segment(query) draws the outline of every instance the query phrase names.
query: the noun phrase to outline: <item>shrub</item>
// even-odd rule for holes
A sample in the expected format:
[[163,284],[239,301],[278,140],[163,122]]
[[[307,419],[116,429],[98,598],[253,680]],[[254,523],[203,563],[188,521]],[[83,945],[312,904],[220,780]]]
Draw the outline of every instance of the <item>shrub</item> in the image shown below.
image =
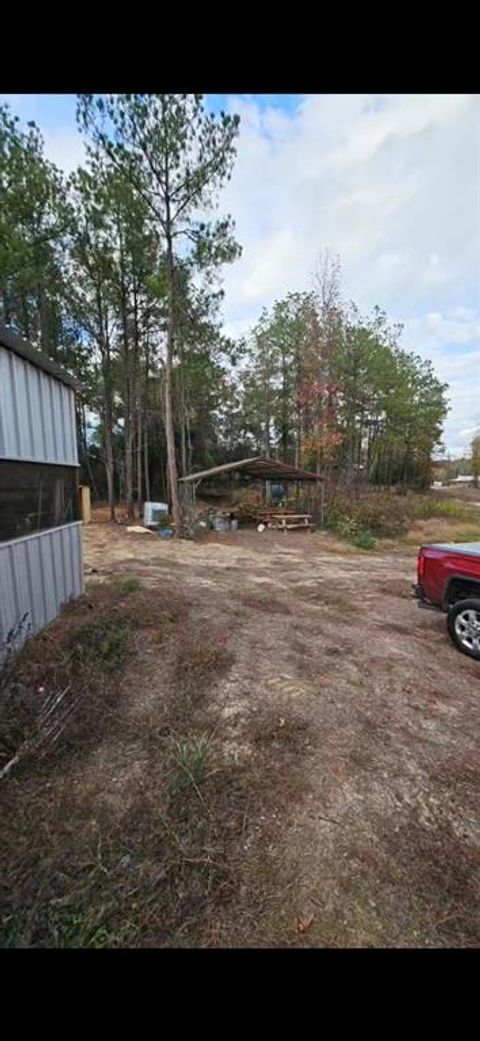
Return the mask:
[[376,538],[394,538],[405,534],[416,520],[441,519],[464,522],[478,525],[478,512],[471,507],[447,498],[441,498],[436,494],[420,495],[411,491],[403,495],[397,491],[379,491],[371,488],[363,489],[356,499],[349,489],[343,488],[337,490],[327,514],[327,526],[336,532],[343,538],[354,540],[363,533],[367,533]]
[[370,533],[366,531],[361,531],[353,540],[353,542],[356,547],[366,550],[373,550],[376,546],[376,540]]
[[358,521],[356,518],[347,516],[338,520],[335,525],[334,528],[341,537],[347,539],[353,539],[359,534],[359,528]]
[[328,511],[327,525],[343,537],[352,540],[363,532],[378,537],[394,537],[405,533],[410,526],[412,518],[412,508],[409,496],[401,496],[394,492],[380,492],[368,490],[355,500],[349,492],[341,490],[336,496]]

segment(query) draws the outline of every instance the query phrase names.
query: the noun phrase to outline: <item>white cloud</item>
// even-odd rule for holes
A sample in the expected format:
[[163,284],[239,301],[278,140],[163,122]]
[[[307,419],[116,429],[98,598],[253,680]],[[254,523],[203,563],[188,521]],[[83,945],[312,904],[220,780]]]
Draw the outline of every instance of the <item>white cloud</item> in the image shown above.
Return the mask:
[[362,108],[364,118],[358,120],[338,146],[328,157],[327,164],[335,168],[340,166],[349,167],[364,163],[373,157],[382,146],[393,141],[401,142],[429,130],[444,127],[469,106],[469,95],[412,95],[393,95],[385,99],[387,105],[379,113],[367,105]]
[[479,431],[478,427],[473,426],[460,431],[459,435],[462,439],[466,439],[471,440]]
[[416,315],[406,321],[404,331],[404,338],[414,349],[433,357],[440,348],[450,347],[469,346],[480,343],[480,315],[476,315],[474,309],[462,308],[463,313],[459,316],[458,309],[451,309],[447,308],[445,312],[432,312]]
[[[316,95],[304,97],[293,114],[258,105],[251,99],[229,98],[229,108],[241,114],[237,163],[222,202],[234,216],[244,256],[225,272],[226,312],[230,328],[255,322],[261,308],[289,290],[308,288],[320,249],[328,245],[342,255],[346,294],[366,310],[379,303],[392,319],[404,323],[403,345],[433,360],[441,378],[451,383],[452,409],[445,428],[446,443],[477,422],[475,414],[480,393],[480,357],[475,349],[478,344],[478,286],[480,282],[480,254],[478,140],[479,98],[471,95]],[[465,386],[458,382],[465,357]]]
[[261,305],[265,299],[269,299],[280,292],[287,291],[291,284],[289,277],[292,265],[302,260],[301,244],[289,227],[267,236],[260,245],[255,257],[250,265],[239,289],[238,298],[241,303],[250,302]]
[[86,157],[83,141],[78,132],[73,129],[67,128],[63,128],[53,131],[45,132],[45,153],[50,160],[67,173],[72,172],[76,167],[84,162]]

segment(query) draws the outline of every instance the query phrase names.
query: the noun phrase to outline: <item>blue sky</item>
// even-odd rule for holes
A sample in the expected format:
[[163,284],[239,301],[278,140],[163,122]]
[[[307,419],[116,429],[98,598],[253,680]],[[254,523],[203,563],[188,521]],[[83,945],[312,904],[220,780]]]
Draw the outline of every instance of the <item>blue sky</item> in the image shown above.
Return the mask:
[[[244,94],[208,96],[212,108],[240,112],[241,125],[236,166],[220,204],[235,217],[238,239],[243,247],[242,259],[224,270],[226,330],[233,335],[246,334],[263,308],[288,291],[311,287],[321,249],[328,247],[341,255],[345,294],[366,311],[377,303],[404,325],[403,346],[431,359],[439,376],[450,385],[451,410],[445,425],[445,442],[452,455],[464,451],[480,423],[479,287],[480,283],[480,116],[478,95],[320,95]],[[17,95],[0,95],[22,119],[34,119],[44,131],[47,155],[68,171],[82,161],[83,149],[75,125],[74,95]]]

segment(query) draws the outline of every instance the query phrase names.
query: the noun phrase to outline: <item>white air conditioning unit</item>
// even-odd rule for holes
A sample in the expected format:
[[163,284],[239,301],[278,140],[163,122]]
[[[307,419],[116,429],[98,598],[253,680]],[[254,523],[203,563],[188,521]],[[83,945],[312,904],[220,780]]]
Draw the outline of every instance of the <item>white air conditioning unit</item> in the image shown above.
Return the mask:
[[168,504],[157,502],[144,502],[144,527],[150,527],[157,526],[160,522],[162,517],[166,516],[168,513]]

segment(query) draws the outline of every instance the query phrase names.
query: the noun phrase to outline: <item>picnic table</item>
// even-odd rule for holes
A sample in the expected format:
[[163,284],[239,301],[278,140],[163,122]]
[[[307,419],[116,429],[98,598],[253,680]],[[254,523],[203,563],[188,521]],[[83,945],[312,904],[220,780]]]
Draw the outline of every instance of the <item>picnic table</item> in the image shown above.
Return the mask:
[[304,513],[288,513],[284,511],[272,510],[267,510],[259,513],[258,518],[260,523],[264,524],[269,528],[283,531],[285,533],[289,530],[301,528],[304,529],[313,530],[312,515]]

